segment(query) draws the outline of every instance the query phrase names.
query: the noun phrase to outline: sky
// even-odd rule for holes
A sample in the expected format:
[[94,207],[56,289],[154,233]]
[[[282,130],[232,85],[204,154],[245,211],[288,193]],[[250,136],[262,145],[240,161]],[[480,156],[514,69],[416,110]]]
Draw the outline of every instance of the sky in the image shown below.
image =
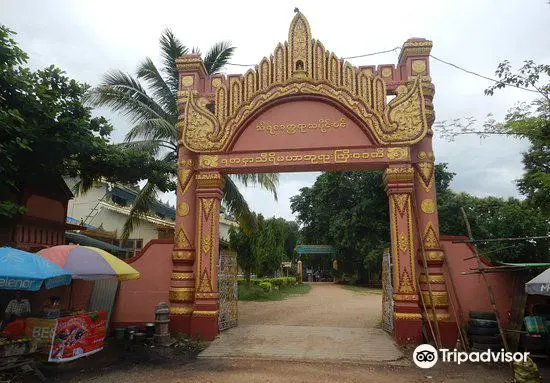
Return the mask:
[[[230,40],[237,49],[231,62],[253,64],[272,53],[277,43],[287,40],[288,28],[296,6],[308,18],[314,38],[321,40],[325,47],[342,58],[400,47],[410,37],[422,37],[433,41],[432,55],[478,73],[492,77],[499,62],[506,59],[517,69],[526,58],[541,63],[550,63],[550,4],[545,0],[514,0],[364,1],[340,0],[336,3],[310,0],[244,1],[202,1],[44,0],[0,0],[1,22],[17,32],[16,40],[29,55],[31,68],[39,68],[54,64],[78,81],[97,85],[104,73],[116,68],[134,74],[138,63],[148,56],[158,63],[159,53],[158,40],[164,28],[170,28],[188,47],[197,47],[204,51],[217,41]],[[451,142],[441,139],[436,132],[433,147],[437,162],[448,162],[450,170],[457,174],[451,186],[455,191],[463,191],[479,196],[520,197],[514,181],[522,175],[521,153],[528,147],[527,142],[507,137],[494,137],[483,139],[473,136],[463,136]],[[472,116],[482,121],[489,112],[500,120],[516,102],[532,100],[533,94],[508,87],[491,97],[482,94],[491,82],[431,60],[431,76],[436,88],[434,103],[437,121]],[[265,215],[293,219],[289,201],[303,187],[312,185],[319,173],[281,173],[277,202],[268,192],[252,187],[242,187],[243,193],[252,209]],[[113,141],[120,142],[131,126],[126,119],[107,110],[97,110],[114,124]],[[397,64],[397,52],[350,60],[355,65]],[[229,73],[242,73],[246,68],[231,66],[225,70]],[[161,197],[174,204],[174,194]]]

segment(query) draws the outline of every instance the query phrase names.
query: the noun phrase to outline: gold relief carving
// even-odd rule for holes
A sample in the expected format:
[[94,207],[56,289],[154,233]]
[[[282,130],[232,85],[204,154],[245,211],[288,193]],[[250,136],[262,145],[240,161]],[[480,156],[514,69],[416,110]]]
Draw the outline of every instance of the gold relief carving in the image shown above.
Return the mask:
[[419,301],[419,296],[416,294],[393,294],[393,300],[396,301],[411,302],[415,302]]
[[409,249],[409,243],[407,235],[403,233],[400,233],[398,237],[398,246],[401,251],[401,252],[406,253]]
[[194,165],[194,161],[191,159],[183,159],[179,161],[178,164],[179,165],[183,167],[192,167]]
[[207,254],[210,252],[212,243],[211,244],[211,239],[209,235],[204,235],[202,239],[202,249],[205,254]]
[[[445,291],[432,291],[433,301],[435,307],[444,307],[448,306],[448,293]],[[430,295],[429,291],[422,291],[422,296],[424,301],[426,305],[431,307],[432,303],[430,299]]]
[[326,119],[320,119],[316,122],[312,123],[302,123],[280,124],[272,124],[268,121],[260,121],[256,127],[256,131],[263,131],[270,135],[274,135],[278,132],[285,133],[291,135],[299,132],[302,133],[308,133],[314,131],[320,131],[325,133],[331,130],[343,129],[347,127],[347,121],[345,117],[334,120]]
[[409,320],[422,319],[422,315],[419,313],[405,313],[395,312],[394,315],[394,319],[399,320]]
[[244,91],[244,100],[245,102],[252,97],[256,90],[257,85],[256,84],[256,73],[253,69],[249,69],[246,73],[244,77],[245,82]]
[[189,248],[190,246],[190,244],[187,236],[183,228],[180,228],[177,235],[176,240],[176,244],[177,248],[181,249],[184,248]]
[[218,173],[200,173],[195,176],[197,183],[198,188],[199,187],[223,187],[224,181],[223,177]]
[[189,280],[194,278],[194,274],[191,272],[174,272],[176,271],[172,272],[172,276],[171,279],[176,280]]
[[409,198],[409,194],[393,194],[392,197],[394,200],[395,205],[400,215],[403,216],[406,211],[407,206]]
[[188,215],[189,211],[189,205],[185,202],[181,202],[178,206],[177,210],[178,216],[179,216],[183,217]]
[[193,316],[199,316],[210,317],[214,317],[218,315],[218,311],[199,311],[195,310],[197,311],[193,311]]
[[221,86],[222,82],[223,81],[219,78],[215,78],[213,79],[212,80],[211,85],[213,88],[217,88]]
[[421,150],[418,154],[418,158],[421,160],[425,159],[427,156],[426,152],[422,151]]
[[326,51],[323,45],[320,41],[316,40],[314,43],[314,48],[313,53],[314,55],[313,60],[314,64],[313,69],[313,78],[316,80],[326,80],[326,54],[325,56]]
[[412,182],[414,178],[414,169],[409,167],[404,168],[388,168],[384,173],[384,178],[385,184],[392,183],[408,182]]
[[[446,312],[437,312],[436,315],[437,320],[440,321],[447,321],[451,319],[451,317],[450,313]],[[423,317],[428,320],[433,320],[433,314],[430,310],[429,312],[426,313],[426,312],[423,313]]]
[[288,73],[294,75],[300,75],[304,74],[311,78],[311,53],[312,49],[311,32],[307,19],[299,12],[297,12],[290,25],[289,32],[289,44],[288,49],[290,69]]
[[170,287],[169,292],[169,297],[170,301],[192,301],[194,300],[195,288],[188,288]]
[[422,74],[425,72],[426,68],[426,62],[423,60],[413,60],[412,63],[412,70],[413,72],[418,74]]
[[194,253],[189,251],[173,251],[172,255],[172,259],[175,261],[184,261],[182,260],[190,261],[194,260]]
[[200,279],[198,291],[203,292],[212,292],[211,282],[208,274],[206,269],[204,269]]
[[420,274],[419,278],[419,282],[421,283],[440,284],[444,284],[445,280],[444,275],[440,274],[431,274],[427,277],[426,274]]
[[170,305],[169,310],[170,314],[177,315],[189,315],[193,313],[193,307],[181,306],[183,307]]
[[185,87],[189,87],[193,85],[194,81],[194,80],[193,76],[183,76],[181,79],[181,85]]
[[442,261],[444,258],[444,253],[441,251],[430,251],[426,252],[426,257],[431,261]]
[[435,230],[431,221],[428,221],[428,222],[425,228],[423,236],[423,243],[425,248],[428,249],[437,249],[440,247],[439,244],[439,240]]
[[178,174],[178,180],[182,194],[186,194],[184,193],[186,192],[188,187],[189,187],[192,176],[192,171],[188,169],[181,169]]
[[410,275],[406,268],[402,271],[401,277],[399,283],[399,287],[398,291],[401,293],[411,293],[415,291],[415,287],[413,287]]
[[387,151],[387,156],[389,160],[395,161],[404,160],[408,158],[408,148],[388,148]]
[[386,67],[382,69],[381,73],[382,77],[387,78],[391,77],[392,75],[392,69],[388,67]]
[[196,292],[195,297],[197,299],[216,299],[220,296],[219,295],[218,293],[211,292],[207,293],[201,292]]
[[403,44],[399,57],[398,62],[403,63],[409,56],[429,56],[432,46],[432,42],[427,40],[423,40],[421,41],[408,41]]
[[423,212],[427,214],[431,214],[435,212],[435,204],[433,200],[431,199],[424,199],[421,203],[421,208]]
[[433,185],[434,171],[434,164],[430,162],[423,162],[417,164],[418,170],[418,178],[422,187],[423,187],[426,192],[429,192]]
[[258,86],[258,90],[261,90],[267,88],[270,84],[271,86],[271,61],[264,57],[260,63],[259,66],[258,79],[259,83]]
[[433,152],[428,152],[427,155],[429,159],[433,161],[434,159],[434,157]]
[[[313,45],[308,24],[303,15],[298,14],[294,19],[289,32],[289,44],[278,44],[272,57],[261,62],[256,71],[251,71],[248,76],[229,76],[227,93],[219,92],[226,86],[222,83],[217,90],[214,114],[198,102],[196,92],[187,90],[178,92],[178,105],[181,113],[178,127],[183,133],[182,140],[184,145],[192,151],[201,152],[218,152],[228,148],[244,127],[249,119],[266,105],[291,95],[315,95],[333,100],[354,113],[357,117],[366,133],[372,134],[378,144],[414,144],[425,136],[429,128],[427,123],[426,114],[431,112],[424,105],[423,89],[426,84],[420,82],[427,76],[418,76],[407,85],[407,91],[402,92],[387,104],[386,99],[386,85],[383,78],[379,76],[370,79],[364,70],[360,71],[359,82],[355,79],[358,69],[347,64],[332,53],[324,50],[323,46],[317,41]],[[288,77],[303,68],[306,78]],[[267,67],[271,68],[273,79],[271,85],[266,85],[270,77]],[[386,67],[385,74],[392,68]],[[244,100],[244,94],[251,99]]]
[[350,64],[349,62],[345,62],[344,64],[343,71],[343,86],[353,93],[356,94],[356,78],[355,67]]
[[202,207],[203,205],[203,211],[204,217],[207,221],[208,220],[214,203],[214,199],[212,198],[202,198],[201,201]]
[[216,167],[218,164],[218,155],[202,155],[200,156],[199,157],[199,166],[208,167]]

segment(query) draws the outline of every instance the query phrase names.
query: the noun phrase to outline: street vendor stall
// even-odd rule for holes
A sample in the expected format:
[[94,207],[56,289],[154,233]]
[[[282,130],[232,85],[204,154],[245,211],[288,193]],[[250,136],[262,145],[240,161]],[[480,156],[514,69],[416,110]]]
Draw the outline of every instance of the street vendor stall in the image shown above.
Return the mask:
[[68,284],[72,281],[70,274],[57,265],[34,254],[8,247],[1,247],[0,252],[0,289],[13,291],[15,297],[8,304],[2,316],[0,339],[0,376],[7,374],[11,377],[15,371],[32,372],[42,379],[42,375],[36,367],[33,356],[37,349],[38,341],[25,333],[26,316],[30,314],[30,305],[27,299],[23,298],[21,291],[39,291],[42,287],[51,288]]
[[[41,340],[41,343],[48,346],[48,362],[62,362],[76,359],[102,350],[106,334],[107,324],[105,311],[61,313],[58,318],[51,318],[51,309],[43,313],[47,318],[27,318],[27,330],[30,335]],[[68,245],[62,245],[41,250],[38,255],[44,259],[51,261],[70,273],[73,279],[80,279],[89,281],[114,278],[120,281],[136,279],[140,276],[139,272],[120,259],[101,249],[86,246]]]

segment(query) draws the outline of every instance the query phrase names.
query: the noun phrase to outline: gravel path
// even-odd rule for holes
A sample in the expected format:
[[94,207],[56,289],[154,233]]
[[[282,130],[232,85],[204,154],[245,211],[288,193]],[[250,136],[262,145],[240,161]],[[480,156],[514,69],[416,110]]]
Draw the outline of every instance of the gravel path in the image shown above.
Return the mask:
[[376,327],[381,319],[382,295],[376,294],[366,294],[344,289],[342,286],[329,283],[312,283],[312,288],[309,294],[295,296],[282,301],[254,302],[249,301],[239,302],[238,308],[239,312],[239,325],[281,325],[304,326],[341,327],[363,328]]

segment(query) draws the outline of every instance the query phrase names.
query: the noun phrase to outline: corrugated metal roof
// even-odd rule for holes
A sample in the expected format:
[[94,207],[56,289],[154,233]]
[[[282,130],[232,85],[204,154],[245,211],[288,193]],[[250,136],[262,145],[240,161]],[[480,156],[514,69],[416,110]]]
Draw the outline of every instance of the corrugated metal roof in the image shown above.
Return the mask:
[[67,232],[66,235],[66,239],[71,242],[82,245],[87,246],[96,247],[108,251],[125,252],[126,250],[120,247],[113,245],[109,243],[98,240],[79,233]]

